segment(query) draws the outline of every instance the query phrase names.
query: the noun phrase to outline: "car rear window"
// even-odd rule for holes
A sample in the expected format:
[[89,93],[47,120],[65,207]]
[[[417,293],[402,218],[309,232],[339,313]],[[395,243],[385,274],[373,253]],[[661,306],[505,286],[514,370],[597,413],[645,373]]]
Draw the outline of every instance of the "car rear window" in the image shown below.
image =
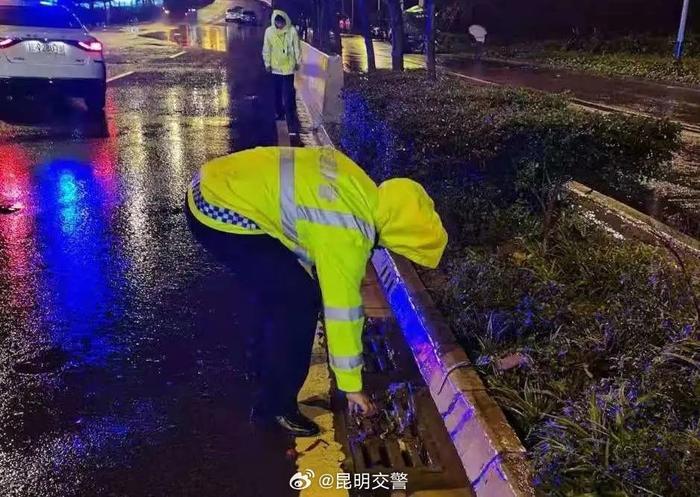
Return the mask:
[[48,28],[77,29],[82,27],[77,18],[62,7],[44,6],[0,6],[0,25],[37,27]]

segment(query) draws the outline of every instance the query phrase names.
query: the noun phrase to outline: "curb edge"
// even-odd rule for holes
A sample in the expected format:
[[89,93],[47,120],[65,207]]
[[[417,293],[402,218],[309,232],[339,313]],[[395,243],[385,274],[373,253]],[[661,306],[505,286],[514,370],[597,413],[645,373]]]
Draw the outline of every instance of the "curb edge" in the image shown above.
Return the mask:
[[531,468],[524,448],[500,408],[489,395],[483,383],[432,300],[414,268],[408,260],[382,249],[374,252],[372,263],[377,273],[379,283],[416,360],[417,364],[450,436],[477,497],[534,497],[536,493],[532,485]]
[[607,221],[605,217],[614,216],[620,224],[617,228],[629,237],[654,245],[659,245],[660,240],[675,247],[685,254],[696,258],[700,258],[700,241],[679,231],[674,228],[639,211],[630,206],[601,193],[579,182],[571,181],[567,186],[567,190],[571,194],[589,209],[603,216],[603,221]]

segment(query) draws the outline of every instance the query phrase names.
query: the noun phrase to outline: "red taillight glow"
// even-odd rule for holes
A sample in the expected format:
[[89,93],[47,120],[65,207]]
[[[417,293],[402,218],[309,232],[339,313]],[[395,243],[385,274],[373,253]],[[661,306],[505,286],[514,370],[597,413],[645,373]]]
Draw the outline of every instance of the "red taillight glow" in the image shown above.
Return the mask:
[[0,37],[0,48],[5,48],[10,46],[16,43],[17,41],[16,39],[10,38]]
[[99,52],[103,50],[103,46],[102,43],[96,40],[92,40],[92,41],[83,42],[83,41],[78,42],[78,45],[85,50],[93,52]]

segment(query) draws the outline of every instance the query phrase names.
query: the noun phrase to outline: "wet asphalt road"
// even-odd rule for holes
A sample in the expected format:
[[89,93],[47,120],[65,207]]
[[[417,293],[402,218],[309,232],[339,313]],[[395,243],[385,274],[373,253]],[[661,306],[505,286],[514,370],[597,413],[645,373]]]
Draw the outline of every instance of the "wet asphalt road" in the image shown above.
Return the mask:
[[621,83],[617,80],[600,76],[567,72],[525,65],[517,66],[495,62],[452,59],[448,57],[441,57],[441,64],[451,70],[467,76],[483,79],[506,86],[525,87],[553,93],[570,92],[571,96],[585,101],[614,107],[659,117],[664,117],[697,127],[700,123],[700,89],[674,86],[645,81],[625,80]]
[[274,144],[276,138],[268,85],[259,58],[262,28],[224,27],[222,22],[215,32],[226,35],[216,43],[221,51],[195,49],[176,59],[158,59],[139,65],[137,73],[109,84],[106,116],[89,116],[80,101],[38,100],[3,104],[0,114],[0,204],[22,206],[18,212],[0,214],[0,493],[1,497],[144,496],[290,496],[288,480],[295,469],[284,453],[294,440],[252,427],[247,423],[250,383],[245,377],[243,340],[259,326],[247,299],[252,289],[239,288],[235,275],[218,266],[190,237],[182,209],[186,187],[194,170],[206,160],[243,148]]

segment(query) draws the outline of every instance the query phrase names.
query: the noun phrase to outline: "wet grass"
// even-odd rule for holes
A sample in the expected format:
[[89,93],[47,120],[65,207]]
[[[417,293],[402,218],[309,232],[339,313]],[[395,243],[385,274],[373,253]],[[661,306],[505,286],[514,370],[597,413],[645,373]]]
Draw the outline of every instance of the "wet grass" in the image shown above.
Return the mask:
[[649,176],[663,177],[677,143],[677,132],[661,122],[575,113],[558,100],[524,91],[468,87],[448,78],[428,84],[419,72],[408,75],[383,74],[351,80],[345,95],[345,119],[337,134],[344,149],[377,179],[406,175],[422,181],[431,193],[451,238],[440,270],[421,274],[431,293],[532,456],[536,487],[551,496],[650,496],[694,497],[700,487],[700,269],[695,262],[676,259],[662,249],[615,237],[569,204],[560,183],[575,174],[603,174],[622,188],[641,187]]
[[656,51],[637,53],[627,51],[623,48],[613,45],[606,49],[589,46],[567,49],[564,42],[535,42],[503,46],[488,46],[483,56],[527,61],[553,68],[592,73],[612,77],[625,77],[691,86],[700,86],[700,57],[695,53],[686,56],[680,65],[672,58],[672,44],[664,53]]

